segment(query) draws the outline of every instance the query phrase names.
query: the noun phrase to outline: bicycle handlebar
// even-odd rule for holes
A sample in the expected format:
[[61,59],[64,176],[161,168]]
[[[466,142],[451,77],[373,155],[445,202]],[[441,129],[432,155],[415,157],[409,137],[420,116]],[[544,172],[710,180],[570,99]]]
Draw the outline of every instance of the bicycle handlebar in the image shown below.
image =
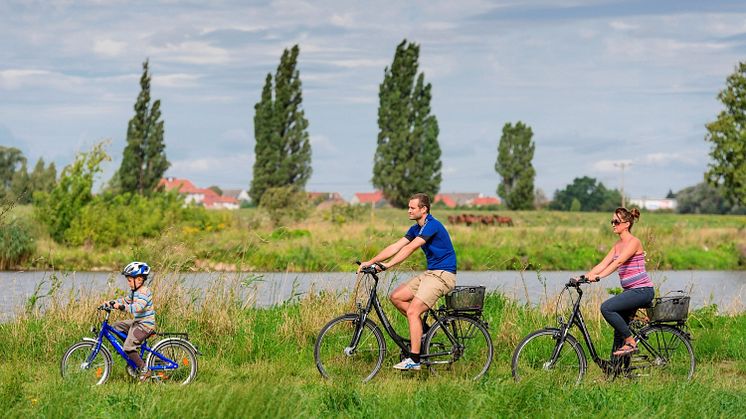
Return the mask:
[[[378,262],[375,263],[369,266],[363,267],[361,270],[362,273],[369,274],[376,274],[382,271],[386,271],[386,267],[382,264]],[[361,263],[358,259],[355,264],[361,265]]]
[[571,278],[565,286],[568,287],[574,287],[576,288],[583,284],[588,284],[592,282],[597,282],[601,279],[598,277],[596,277],[595,281],[591,281],[583,275],[582,275],[577,278]]

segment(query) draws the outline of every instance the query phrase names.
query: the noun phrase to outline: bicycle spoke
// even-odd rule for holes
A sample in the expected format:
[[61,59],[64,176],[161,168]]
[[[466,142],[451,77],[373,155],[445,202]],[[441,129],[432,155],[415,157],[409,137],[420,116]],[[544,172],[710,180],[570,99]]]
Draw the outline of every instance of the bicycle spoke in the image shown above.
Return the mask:
[[442,324],[434,324],[432,332],[427,338],[424,346],[426,355],[438,354],[435,356],[428,356],[423,359],[425,364],[429,366],[430,371],[436,374],[443,374],[456,378],[473,380],[481,377],[488,369],[492,361],[493,351],[491,340],[487,331],[477,320],[467,317],[459,316],[444,320],[445,327],[455,340],[455,343],[446,333]]
[[644,333],[646,338],[638,343],[639,352],[631,357],[629,372],[630,377],[655,377],[659,379],[686,380],[690,379],[694,373],[695,363],[693,351],[689,342],[685,335],[674,327],[662,325],[655,325],[647,329]]
[[385,350],[385,344],[379,331],[373,327],[371,323],[366,322],[362,330],[358,343],[354,348],[350,346],[360,318],[354,315],[348,315],[335,319],[322,329],[315,345],[314,354],[318,369],[324,377],[334,379],[351,378],[366,381],[370,379],[377,373],[381,366]]
[[586,361],[582,350],[576,340],[569,335],[561,347],[557,348],[559,330],[540,330],[526,337],[517,347],[514,353],[512,363],[512,371],[514,378],[518,381],[531,380],[536,378],[544,380],[549,379],[561,385],[575,384],[580,382],[585,371]]

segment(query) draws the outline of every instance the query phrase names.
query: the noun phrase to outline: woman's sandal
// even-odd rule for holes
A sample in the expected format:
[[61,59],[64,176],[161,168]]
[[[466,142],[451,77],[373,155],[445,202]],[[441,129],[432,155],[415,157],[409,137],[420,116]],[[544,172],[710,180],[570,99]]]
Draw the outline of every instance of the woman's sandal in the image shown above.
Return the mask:
[[615,351],[613,353],[614,356],[623,356],[635,353],[639,350],[638,349],[637,347],[628,343],[625,343]]

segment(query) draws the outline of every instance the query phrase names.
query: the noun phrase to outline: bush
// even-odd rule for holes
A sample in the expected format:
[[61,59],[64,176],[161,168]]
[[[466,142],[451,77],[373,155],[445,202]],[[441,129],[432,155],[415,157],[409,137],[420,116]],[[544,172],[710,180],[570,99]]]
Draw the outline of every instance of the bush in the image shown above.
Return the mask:
[[303,190],[293,186],[286,186],[282,187],[270,188],[262,195],[260,207],[267,211],[274,225],[277,226],[284,222],[302,220],[306,218],[310,211],[307,194]]
[[80,214],[73,221],[65,234],[66,241],[74,245],[92,245],[98,247],[113,247],[125,244],[137,244],[140,239],[158,237],[166,227],[179,226],[187,232],[213,231],[222,230],[228,224],[223,213],[210,213],[202,207],[184,207],[182,198],[176,193],[157,193],[149,197],[127,193],[119,195],[107,194],[97,196],[81,210]]
[[16,220],[12,220],[0,228],[0,270],[7,270],[17,265],[21,265],[33,255],[36,249],[35,241],[30,232],[30,227]]

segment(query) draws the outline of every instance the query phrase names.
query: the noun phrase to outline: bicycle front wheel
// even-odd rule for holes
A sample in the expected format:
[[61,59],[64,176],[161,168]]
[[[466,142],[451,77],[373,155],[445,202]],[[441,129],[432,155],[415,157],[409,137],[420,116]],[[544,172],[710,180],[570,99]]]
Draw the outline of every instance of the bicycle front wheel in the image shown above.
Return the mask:
[[694,374],[696,362],[692,346],[687,335],[678,328],[666,325],[652,325],[641,330],[639,335],[644,338],[638,341],[638,353],[631,355],[629,370],[629,375],[633,377],[645,377],[649,376],[657,379],[690,380]]
[[347,377],[366,382],[373,378],[381,368],[385,353],[386,347],[385,341],[379,328],[371,321],[366,319],[361,331],[360,337],[356,346],[351,348],[352,341],[360,322],[360,316],[356,314],[347,314],[334,319],[323,327],[316,341],[314,349],[314,355],[317,368],[323,377],[329,379],[341,379]]
[[175,339],[165,339],[154,346],[151,353],[148,358],[147,363],[148,368],[152,371],[152,379],[162,383],[171,383],[185,385],[193,381],[197,374],[197,355],[188,343]]
[[476,380],[482,377],[490,367],[493,357],[493,347],[490,335],[481,321],[467,316],[448,316],[440,322],[436,322],[426,336],[423,348],[426,356],[423,360],[428,366],[431,373],[462,379]]
[[97,342],[83,341],[75,344],[68,348],[62,358],[61,363],[61,376],[67,381],[74,381],[83,384],[96,385],[100,385],[106,382],[110,374],[112,367],[112,360],[110,352],[102,346],[95,358],[90,359],[97,344]]
[[550,379],[562,385],[579,383],[584,375],[587,367],[587,362],[581,346],[571,334],[566,335],[564,342],[560,342],[561,330],[553,328],[535,331],[528,335],[515,349],[512,360],[512,375],[516,381],[530,380],[536,377],[543,379]]

